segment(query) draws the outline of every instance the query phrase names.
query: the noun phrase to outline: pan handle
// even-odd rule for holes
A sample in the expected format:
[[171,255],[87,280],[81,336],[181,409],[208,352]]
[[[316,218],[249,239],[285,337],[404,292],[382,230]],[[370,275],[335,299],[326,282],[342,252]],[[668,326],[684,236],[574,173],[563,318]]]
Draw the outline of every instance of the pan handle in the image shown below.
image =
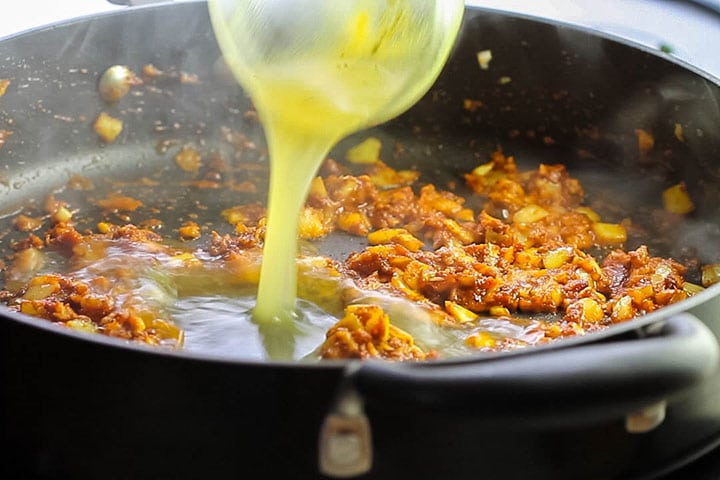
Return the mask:
[[655,335],[628,340],[620,340],[532,352],[476,362],[399,364],[375,361],[363,363],[352,373],[353,383],[369,404],[376,402],[384,409],[439,411],[485,414],[492,420],[522,419],[523,423],[553,424],[606,421],[618,417],[630,418],[634,412],[647,412],[646,407],[660,406],[659,423],[663,418],[665,401],[696,386],[716,371],[720,356],[717,339],[701,321],[689,313],[680,313],[659,324]]

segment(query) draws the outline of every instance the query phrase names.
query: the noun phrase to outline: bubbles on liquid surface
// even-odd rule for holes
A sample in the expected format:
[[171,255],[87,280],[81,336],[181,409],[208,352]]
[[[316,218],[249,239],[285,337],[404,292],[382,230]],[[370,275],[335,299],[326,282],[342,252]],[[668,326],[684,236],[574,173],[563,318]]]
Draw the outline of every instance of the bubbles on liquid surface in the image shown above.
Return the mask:
[[310,302],[298,299],[298,320],[292,325],[271,325],[259,324],[252,321],[252,309],[255,305],[255,298],[250,296],[234,297],[209,295],[180,298],[168,310],[176,324],[185,331],[184,350],[239,360],[316,360],[314,352],[324,342],[326,331],[338,320]]

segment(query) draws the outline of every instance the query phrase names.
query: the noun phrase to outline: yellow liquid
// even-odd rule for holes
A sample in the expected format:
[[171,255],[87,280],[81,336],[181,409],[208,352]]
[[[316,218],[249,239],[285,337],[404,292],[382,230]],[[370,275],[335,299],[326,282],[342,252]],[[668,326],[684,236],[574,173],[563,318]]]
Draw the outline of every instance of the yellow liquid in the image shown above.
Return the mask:
[[[257,301],[253,314],[254,321],[261,324],[290,324],[295,312],[297,281],[296,259],[298,218],[312,179],[321,163],[334,144],[347,135],[396,116],[414,104],[434,82],[449,53],[460,25],[464,4],[463,0],[320,0],[287,2],[269,0],[209,0],[210,12],[215,32],[227,62],[254,103],[264,127],[271,160],[267,226]],[[261,22],[262,11],[277,3],[292,9],[299,6],[314,6],[316,14],[303,42],[292,37],[295,17],[309,11],[288,12],[288,27],[273,34],[282,38],[283,46],[274,52],[259,38],[269,30],[272,21]]]

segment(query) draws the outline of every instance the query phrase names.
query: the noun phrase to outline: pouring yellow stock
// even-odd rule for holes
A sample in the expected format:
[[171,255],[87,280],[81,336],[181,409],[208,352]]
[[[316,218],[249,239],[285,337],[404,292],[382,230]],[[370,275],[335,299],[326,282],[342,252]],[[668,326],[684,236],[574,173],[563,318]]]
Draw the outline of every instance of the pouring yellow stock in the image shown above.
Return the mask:
[[330,149],[345,136],[399,115],[415,103],[435,81],[450,52],[460,26],[464,4],[463,0],[209,0],[209,7],[213,26],[224,57],[240,84],[252,99],[264,128],[270,155],[270,183],[267,224],[259,287],[252,319],[259,324],[292,322],[295,315],[297,280],[296,256],[299,215],[313,177]]

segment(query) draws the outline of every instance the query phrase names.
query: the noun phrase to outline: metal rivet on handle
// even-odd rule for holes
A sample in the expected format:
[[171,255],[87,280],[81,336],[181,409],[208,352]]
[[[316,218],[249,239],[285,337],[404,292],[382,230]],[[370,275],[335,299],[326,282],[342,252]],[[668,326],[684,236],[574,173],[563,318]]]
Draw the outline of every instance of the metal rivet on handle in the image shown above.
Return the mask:
[[626,431],[629,433],[646,433],[658,427],[665,420],[667,403],[664,400],[645,407],[637,411],[629,413],[626,417],[625,424]]
[[372,442],[370,424],[365,414],[361,397],[354,390],[350,389],[342,392],[335,409],[326,416],[320,431],[319,448],[319,470],[325,475],[336,478],[347,478],[367,473],[372,465]]

